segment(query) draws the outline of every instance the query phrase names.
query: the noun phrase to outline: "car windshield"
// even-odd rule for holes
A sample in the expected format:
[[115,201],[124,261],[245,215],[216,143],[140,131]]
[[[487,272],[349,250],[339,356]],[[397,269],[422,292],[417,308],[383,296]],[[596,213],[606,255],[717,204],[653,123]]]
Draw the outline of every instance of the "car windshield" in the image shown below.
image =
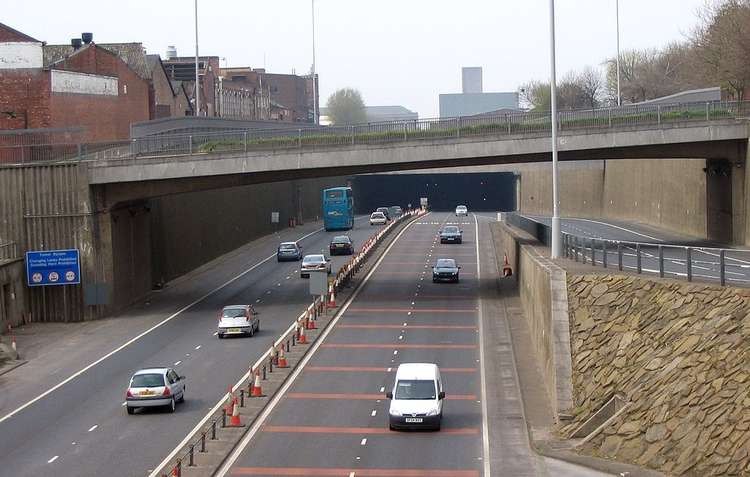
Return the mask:
[[164,378],[162,374],[138,374],[133,377],[131,387],[153,387],[164,386]]
[[377,211],[384,213],[385,213],[389,210],[388,209],[384,207],[382,208],[378,208]]
[[279,249],[284,250],[296,250],[296,245],[294,244],[286,243],[282,243],[279,247]]
[[465,206],[457,206],[457,209],[460,210],[465,210],[468,208]]
[[384,214],[381,212],[376,212],[371,215],[371,218],[384,218]]
[[244,317],[246,314],[244,309],[242,308],[227,308],[229,309],[224,309],[223,312],[222,316],[225,317],[229,318]]
[[458,227],[454,226],[446,226],[444,230],[445,233],[459,233],[459,231]]
[[338,236],[333,238],[332,242],[337,243],[350,243],[350,238],[347,236]]
[[397,383],[394,398],[404,400],[419,400],[436,399],[436,391],[434,381],[428,380],[399,380]]
[[303,264],[316,263],[320,263],[325,261],[322,255],[310,255],[303,258]]
[[436,268],[455,268],[455,260],[451,259],[439,259],[436,264]]

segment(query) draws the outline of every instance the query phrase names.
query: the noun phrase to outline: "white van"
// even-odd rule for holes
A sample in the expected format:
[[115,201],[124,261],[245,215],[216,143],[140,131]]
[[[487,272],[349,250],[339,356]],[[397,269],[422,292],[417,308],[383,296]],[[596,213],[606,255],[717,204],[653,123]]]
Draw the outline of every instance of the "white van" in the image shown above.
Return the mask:
[[442,406],[445,395],[439,369],[437,365],[430,363],[403,363],[397,369],[393,390],[386,393],[386,397],[391,400],[389,411],[389,426],[391,430],[409,428],[428,428],[436,430],[440,430],[442,415]]

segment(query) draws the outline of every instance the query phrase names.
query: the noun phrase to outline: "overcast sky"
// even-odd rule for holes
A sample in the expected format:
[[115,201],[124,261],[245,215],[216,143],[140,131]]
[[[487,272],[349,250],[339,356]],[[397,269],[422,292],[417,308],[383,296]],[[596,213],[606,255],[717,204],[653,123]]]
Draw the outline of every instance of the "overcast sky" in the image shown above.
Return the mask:
[[[531,79],[549,78],[549,2],[545,0],[316,0],[317,70],[320,76],[321,104],[337,87],[358,87],[368,105],[403,105],[426,117],[438,116],[438,93],[460,92],[461,66],[483,66],[485,91],[516,91],[519,85]],[[65,43],[86,30],[94,33],[95,42],[141,42],[150,53],[164,54],[168,45],[175,45],[180,56],[194,54],[193,0],[94,0],[86,3],[55,0],[3,0],[2,22],[47,43]],[[199,37],[201,54],[224,57],[229,66],[266,67],[270,72],[307,74],[312,64],[311,0],[199,0]],[[615,0],[556,0],[558,74],[590,64],[598,65],[616,52]],[[706,0],[621,0],[621,48],[652,48],[686,37],[696,22],[696,12]]]

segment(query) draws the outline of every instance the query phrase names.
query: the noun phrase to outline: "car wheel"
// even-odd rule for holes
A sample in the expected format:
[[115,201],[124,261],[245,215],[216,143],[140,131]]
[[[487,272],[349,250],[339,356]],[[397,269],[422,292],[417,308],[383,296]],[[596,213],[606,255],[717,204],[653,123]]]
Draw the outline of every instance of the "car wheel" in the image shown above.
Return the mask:
[[219,333],[220,334],[217,334],[218,339],[222,339],[224,338],[223,334]]
[[462,244],[462,240],[458,240],[457,244],[458,242],[458,244]]
[[435,278],[432,279],[433,283],[437,283],[438,280]]
[[167,406],[167,411],[174,414],[176,407],[175,399],[173,398],[172,398]]
[[127,412],[129,415],[133,415],[135,412],[136,407],[126,406]]
[[184,388],[183,391],[180,397],[177,402],[182,403],[184,403],[185,399],[184,394]]
[[254,336],[254,331],[255,333],[254,327],[252,327],[251,326],[249,334],[251,338],[252,337]]

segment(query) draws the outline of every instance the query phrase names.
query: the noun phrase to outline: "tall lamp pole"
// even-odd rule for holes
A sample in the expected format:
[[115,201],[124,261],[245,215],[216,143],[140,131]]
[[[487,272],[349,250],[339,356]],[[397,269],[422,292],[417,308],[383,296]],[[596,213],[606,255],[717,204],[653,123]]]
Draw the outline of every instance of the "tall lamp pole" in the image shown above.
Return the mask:
[[621,106],[621,100],[620,77],[620,34],[619,11],[619,0],[615,0],[616,4],[616,14],[617,48],[616,66],[617,70],[617,102],[618,106]]
[[559,212],[559,172],[558,168],[557,115],[556,80],[555,23],[555,11],[554,0],[550,0],[550,42],[551,46],[550,51],[551,73],[550,83],[551,93],[552,162],[553,202],[552,231],[552,237],[551,257],[554,259],[561,257],[561,232]]
[[195,0],[194,4],[195,8],[195,98],[196,116],[200,116],[200,95],[199,72],[199,57],[198,34],[198,0]]
[[318,109],[318,96],[316,80],[316,64],[315,41],[315,0],[312,0],[312,82],[313,104],[313,120],[314,124],[318,125],[318,117],[317,113]]

